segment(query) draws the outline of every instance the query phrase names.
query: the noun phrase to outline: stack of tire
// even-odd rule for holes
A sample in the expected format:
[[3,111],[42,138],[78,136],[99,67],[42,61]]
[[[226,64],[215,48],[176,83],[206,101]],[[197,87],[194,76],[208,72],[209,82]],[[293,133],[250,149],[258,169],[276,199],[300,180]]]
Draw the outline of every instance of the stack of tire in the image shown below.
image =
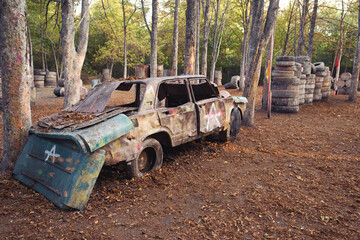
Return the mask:
[[46,71],[41,69],[34,69],[34,84],[36,88],[43,88],[45,84],[44,85],[45,81]]
[[327,100],[329,98],[330,94],[331,82],[331,78],[330,74],[329,67],[325,67],[325,72],[324,70],[325,74],[324,79],[322,87],[322,100]]
[[[65,89],[64,87],[65,83],[65,79],[59,79],[58,83],[58,87],[54,88],[53,92],[57,97],[61,97],[65,95]],[[87,88],[83,86],[83,82],[84,81],[80,80],[81,84],[80,91],[80,97],[83,98],[88,92]]]
[[308,104],[312,104],[313,100],[315,85],[315,74],[309,74],[307,75],[306,76],[305,96],[305,103]]
[[57,85],[57,83],[56,72],[48,72],[46,73],[45,82],[45,87],[56,87]]
[[297,62],[295,62],[296,69],[297,69],[295,74],[299,79],[299,105],[300,105],[304,104],[305,100],[305,92],[306,76],[302,74],[303,70],[302,64]]
[[352,79],[352,74],[347,72],[345,72],[341,74],[340,78],[336,83],[338,94],[345,95],[350,94],[351,85]]
[[[300,76],[299,91],[299,103],[300,105],[305,103],[306,101],[307,95],[306,91],[307,85],[307,76],[311,74],[311,65],[310,58],[307,56],[297,56],[295,60],[296,62],[301,64],[302,68],[302,71]],[[311,103],[312,101],[313,95],[312,97],[313,91],[311,94]]]
[[323,62],[316,62],[318,63],[314,63],[314,65],[316,68],[316,72],[315,85],[313,101],[318,101],[322,100],[322,88],[324,80],[325,75],[326,75],[325,71],[325,67]]
[[274,112],[291,113],[297,113],[299,110],[299,78],[295,75],[300,73],[296,73],[295,57],[291,56],[280,56],[276,57],[276,61],[275,70],[272,71],[272,79],[271,83],[272,97],[272,109]]

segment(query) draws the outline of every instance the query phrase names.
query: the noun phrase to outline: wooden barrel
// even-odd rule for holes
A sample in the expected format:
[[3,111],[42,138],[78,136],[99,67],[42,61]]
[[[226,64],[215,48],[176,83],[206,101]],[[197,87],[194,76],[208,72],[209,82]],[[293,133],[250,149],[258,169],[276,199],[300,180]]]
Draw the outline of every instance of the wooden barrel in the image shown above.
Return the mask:
[[222,84],[222,72],[220,71],[215,71],[214,81],[216,85],[217,84],[219,86],[223,85]]
[[164,69],[163,65],[157,65],[157,77],[163,77],[164,75]]
[[45,75],[34,75],[34,84],[36,88],[42,88],[44,87]]
[[149,65],[136,65],[135,68],[135,78],[140,79],[142,79],[150,77],[150,69]]
[[101,81],[103,82],[107,82],[111,80],[110,71],[110,69],[103,69],[102,72],[102,76]]

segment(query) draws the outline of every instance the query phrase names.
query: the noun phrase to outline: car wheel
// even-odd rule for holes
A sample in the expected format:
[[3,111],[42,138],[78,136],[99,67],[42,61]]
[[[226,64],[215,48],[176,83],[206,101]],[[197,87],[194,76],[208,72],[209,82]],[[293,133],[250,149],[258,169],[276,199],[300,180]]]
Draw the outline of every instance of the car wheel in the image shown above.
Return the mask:
[[230,141],[233,142],[235,140],[240,128],[241,124],[241,113],[239,109],[238,108],[234,108],[231,114],[230,119]]
[[161,144],[155,139],[151,138],[147,139],[143,142],[139,152],[136,159],[129,164],[127,170],[129,177],[133,178],[140,178],[153,169],[156,170],[160,169],[163,161],[163,152]]
[[241,113],[239,109],[238,108],[234,108],[231,114],[230,119],[230,124],[228,129],[223,131],[220,131],[219,134],[219,140],[223,142],[229,141],[233,141],[235,140],[240,128],[241,124]]

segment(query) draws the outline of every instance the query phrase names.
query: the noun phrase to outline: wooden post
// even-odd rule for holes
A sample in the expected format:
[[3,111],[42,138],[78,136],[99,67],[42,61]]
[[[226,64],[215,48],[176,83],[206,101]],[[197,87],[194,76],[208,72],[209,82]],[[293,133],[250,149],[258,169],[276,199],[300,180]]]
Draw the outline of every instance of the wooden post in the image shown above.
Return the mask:
[[268,85],[268,94],[267,111],[267,115],[269,119],[271,116],[271,103],[272,99],[271,86],[271,75],[272,63],[273,53],[274,39],[275,27],[274,30],[271,36],[270,40],[271,44],[270,45],[270,55],[269,62],[267,68],[266,75],[267,73]]

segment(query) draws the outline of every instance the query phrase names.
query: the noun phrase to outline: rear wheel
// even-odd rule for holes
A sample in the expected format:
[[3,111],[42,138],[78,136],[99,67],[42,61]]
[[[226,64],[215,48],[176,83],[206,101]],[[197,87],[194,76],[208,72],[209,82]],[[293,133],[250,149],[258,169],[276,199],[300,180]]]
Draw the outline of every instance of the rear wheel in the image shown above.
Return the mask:
[[161,144],[155,139],[151,138],[149,138],[144,141],[141,147],[138,155],[137,158],[128,165],[127,170],[129,177],[140,178],[153,169],[156,170],[160,169],[163,161],[163,152]]

